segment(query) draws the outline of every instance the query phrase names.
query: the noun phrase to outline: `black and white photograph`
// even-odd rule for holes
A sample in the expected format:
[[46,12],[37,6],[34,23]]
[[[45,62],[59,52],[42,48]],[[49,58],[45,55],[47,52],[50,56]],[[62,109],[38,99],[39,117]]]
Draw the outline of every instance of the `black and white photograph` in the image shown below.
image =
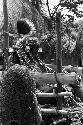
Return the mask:
[[0,0],[0,125],[83,125],[83,0]]

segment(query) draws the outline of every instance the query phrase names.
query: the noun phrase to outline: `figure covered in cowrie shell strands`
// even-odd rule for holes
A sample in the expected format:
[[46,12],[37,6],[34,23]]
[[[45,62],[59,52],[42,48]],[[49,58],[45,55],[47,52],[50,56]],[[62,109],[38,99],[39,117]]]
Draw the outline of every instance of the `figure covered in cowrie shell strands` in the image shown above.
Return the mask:
[[35,84],[31,76],[27,67],[22,65],[16,64],[8,69],[7,73],[4,75],[2,83],[2,92],[3,96],[2,103],[2,107],[4,107],[4,110],[2,114],[2,121],[3,125],[40,125],[42,121],[42,118],[39,106],[37,100],[35,92]]

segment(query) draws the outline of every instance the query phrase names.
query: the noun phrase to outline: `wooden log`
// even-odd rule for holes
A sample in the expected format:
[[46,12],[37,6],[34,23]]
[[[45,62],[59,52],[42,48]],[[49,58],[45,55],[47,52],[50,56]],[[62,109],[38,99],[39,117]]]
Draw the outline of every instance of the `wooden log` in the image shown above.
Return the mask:
[[[56,75],[53,73],[43,73],[35,72],[31,72],[30,71],[31,75],[35,81],[37,83],[38,83],[39,86],[44,86],[48,84],[49,85],[53,85],[57,84],[57,82],[58,81],[59,82],[62,84],[66,84],[67,85],[71,83],[72,84],[76,81],[77,77],[77,74],[73,72],[74,73],[67,73],[69,74],[61,73],[57,73]],[[57,81],[56,81],[56,77],[57,79]]]
[[72,72],[67,74],[63,73],[57,73],[56,75],[57,81],[61,83],[62,84],[66,84],[67,85],[71,83],[72,84],[74,84],[77,79],[77,74],[74,72]]
[[36,93],[37,97],[52,97],[56,98],[58,95],[59,97],[66,96],[71,96],[72,94],[72,92],[63,92],[59,93],[58,94],[56,93]]
[[[45,85],[48,86],[49,89],[49,85],[51,87],[50,85],[55,85],[56,84],[57,86],[57,81],[56,81],[55,74],[53,73],[44,73],[34,72],[30,71],[30,73],[36,83],[38,83],[39,87],[44,86],[45,88]],[[62,73],[58,73],[56,74],[57,80],[59,80],[60,83],[62,84],[66,84],[67,85],[71,83],[71,84],[75,84],[73,83],[75,82],[77,78],[77,74],[75,73],[67,73],[69,74]],[[5,72],[4,73],[5,75]]]
[[41,86],[47,84],[52,85],[50,84],[54,85],[57,84],[54,73],[46,73],[32,72],[31,70],[30,74],[31,72],[31,75],[35,81],[37,83]]

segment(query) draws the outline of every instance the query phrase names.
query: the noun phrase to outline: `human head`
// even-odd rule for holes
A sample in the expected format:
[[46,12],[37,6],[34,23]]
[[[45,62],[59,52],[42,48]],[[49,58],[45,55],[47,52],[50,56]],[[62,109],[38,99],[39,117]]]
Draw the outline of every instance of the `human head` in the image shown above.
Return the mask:
[[19,19],[17,22],[17,30],[18,34],[22,34],[25,35],[29,33],[31,29],[29,25],[25,19]]
[[32,21],[26,18],[22,18],[24,19],[19,19],[17,22],[17,31],[19,35],[21,34],[25,35],[29,34],[33,34],[36,33],[36,30],[34,25]]
[[[16,65],[13,66],[9,68],[3,79],[3,84],[2,89],[4,98],[3,103],[5,109],[5,113],[4,122],[5,120],[8,124],[8,122],[13,120],[18,121],[19,124],[22,125],[40,125],[41,121],[41,112],[39,110],[38,104],[35,92],[35,84],[33,80],[27,67],[25,66],[16,64]],[[11,123],[13,124],[16,122]]]

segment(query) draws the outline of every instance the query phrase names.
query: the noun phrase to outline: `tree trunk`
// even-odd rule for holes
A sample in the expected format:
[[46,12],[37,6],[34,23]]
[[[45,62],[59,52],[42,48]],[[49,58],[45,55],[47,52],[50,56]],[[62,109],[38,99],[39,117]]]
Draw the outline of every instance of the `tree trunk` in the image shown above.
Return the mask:
[[9,47],[8,38],[8,33],[7,35],[8,29],[8,19],[7,6],[7,0],[3,0],[3,6],[4,20],[4,41],[3,45],[4,57],[4,70],[7,70],[8,68],[8,45]]
[[31,0],[32,5],[36,8],[39,13],[40,13],[40,7],[39,2],[41,1],[37,0]]
[[[57,12],[56,15],[56,25],[57,37],[56,50],[56,63],[57,69],[57,73],[61,73],[62,69],[62,53],[61,48],[62,50],[61,41],[61,12]],[[58,98],[57,107],[58,109],[62,109],[62,98],[60,98],[62,97]],[[62,91],[62,87],[60,83],[58,82],[57,86],[58,90],[57,92],[60,93]]]
[[56,50],[56,61],[57,69],[57,73],[60,73],[62,70],[62,51],[61,38],[61,13],[60,12],[56,14],[56,25],[57,37]]

